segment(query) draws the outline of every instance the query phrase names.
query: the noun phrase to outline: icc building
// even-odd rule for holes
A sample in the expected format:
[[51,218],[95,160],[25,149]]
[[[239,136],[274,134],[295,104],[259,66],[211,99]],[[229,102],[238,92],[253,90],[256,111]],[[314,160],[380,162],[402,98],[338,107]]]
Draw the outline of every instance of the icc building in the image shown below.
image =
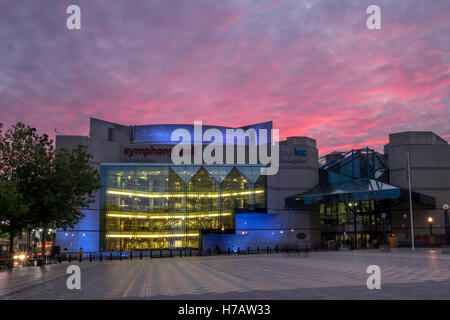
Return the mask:
[[[433,217],[433,233],[436,238],[445,233],[442,205],[450,202],[450,147],[447,142],[432,132],[406,132],[390,134],[383,154],[368,148],[332,153],[319,158],[315,139],[307,137],[290,137],[279,143],[279,169],[277,175],[261,175],[261,165],[249,164],[172,164],[171,151],[178,142],[171,141],[171,133],[180,127],[192,133],[195,126],[167,124],[127,126],[91,118],[89,136],[57,135],[56,148],[71,148],[85,144],[92,156],[91,163],[100,173],[102,186],[89,208],[81,208],[85,216],[73,230],[57,230],[56,241],[62,252],[76,252],[81,246],[85,252],[178,249],[232,249],[252,247],[301,247],[322,246],[330,243],[365,248],[391,237],[400,245],[411,239],[407,163],[407,156],[409,152],[415,237],[429,235],[429,217]],[[272,129],[271,121],[247,126],[241,129]],[[203,129],[216,128],[225,135],[226,127],[203,125]]]

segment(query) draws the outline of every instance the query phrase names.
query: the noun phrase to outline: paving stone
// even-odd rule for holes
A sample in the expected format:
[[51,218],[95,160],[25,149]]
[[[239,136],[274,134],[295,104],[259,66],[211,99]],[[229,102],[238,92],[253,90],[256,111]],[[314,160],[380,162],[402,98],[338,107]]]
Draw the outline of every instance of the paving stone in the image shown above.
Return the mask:
[[[413,254],[407,249],[394,249],[389,252],[382,252],[375,250],[364,250],[333,252],[314,252],[306,256],[298,254],[269,254],[229,256],[182,257],[134,260],[73,263],[81,266],[81,290],[68,290],[66,284],[68,263],[57,264],[40,267],[26,267],[0,272],[0,299],[450,299],[450,255],[441,254],[439,250],[418,250]],[[366,282],[369,275],[366,271],[369,265],[378,265],[381,270],[381,290],[367,290]]]

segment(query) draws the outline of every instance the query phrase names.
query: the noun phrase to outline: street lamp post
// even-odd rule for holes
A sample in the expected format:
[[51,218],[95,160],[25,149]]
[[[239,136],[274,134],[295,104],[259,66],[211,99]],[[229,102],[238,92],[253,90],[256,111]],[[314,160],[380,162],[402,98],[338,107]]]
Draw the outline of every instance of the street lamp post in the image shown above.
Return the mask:
[[411,177],[410,162],[410,154],[411,153],[407,152],[407,174],[408,180],[409,200],[410,217],[411,235],[411,248],[413,253],[415,251],[414,230],[414,220],[413,216],[412,199]]
[[403,220],[402,225],[403,235],[405,241],[408,238],[406,232],[406,224],[408,215],[406,213],[402,215]]
[[446,245],[449,246],[450,244],[450,235],[449,218],[449,206],[448,204],[444,204],[443,207],[444,211],[445,225],[445,233]]
[[382,214],[381,212],[382,224],[382,244],[384,247],[385,243],[385,220],[387,216],[387,214],[383,212]]
[[432,224],[434,220],[430,215],[427,220],[429,224],[430,236],[431,236],[433,235],[432,230]]

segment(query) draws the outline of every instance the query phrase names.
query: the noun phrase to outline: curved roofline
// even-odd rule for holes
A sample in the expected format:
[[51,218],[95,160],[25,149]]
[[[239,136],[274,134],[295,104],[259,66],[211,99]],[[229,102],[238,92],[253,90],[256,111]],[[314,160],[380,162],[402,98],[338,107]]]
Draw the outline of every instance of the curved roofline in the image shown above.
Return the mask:
[[[268,124],[272,124],[272,121],[266,121],[262,122],[256,123],[251,124],[234,127],[220,125],[208,124],[202,124],[202,126],[209,127],[223,128],[230,129],[250,128],[259,125]],[[137,125],[131,125],[129,126],[136,127],[141,127],[160,126],[172,126],[176,125],[183,126],[194,126],[194,124],[192,123],[153,123],[155,124]]]

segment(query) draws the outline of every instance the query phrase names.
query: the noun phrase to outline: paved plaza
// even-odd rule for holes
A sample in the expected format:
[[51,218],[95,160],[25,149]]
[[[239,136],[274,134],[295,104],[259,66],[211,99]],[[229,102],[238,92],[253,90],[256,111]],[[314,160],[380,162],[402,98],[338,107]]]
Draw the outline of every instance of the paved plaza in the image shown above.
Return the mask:
[[[73,263],[81,266],[81,290],[68,290],[66,284],[68,263],[49,265],[42,267],[18,267],[11,271],[0,271],[0,299],[7,299],[450,299],[450,255],[443,254],[438,250],[419,249],[416,253],[411,253],[406,249],[397,249],[390,252],[381,252],[374,250],[328,252],[313,252],[306,256],[298,254],[269,254],[229,256],[157,258],[153,259],[112,261]],[[369,290],[365,284],[369,276],[366,272],[368,265],[378,265],[381,270],[381,290]]]

